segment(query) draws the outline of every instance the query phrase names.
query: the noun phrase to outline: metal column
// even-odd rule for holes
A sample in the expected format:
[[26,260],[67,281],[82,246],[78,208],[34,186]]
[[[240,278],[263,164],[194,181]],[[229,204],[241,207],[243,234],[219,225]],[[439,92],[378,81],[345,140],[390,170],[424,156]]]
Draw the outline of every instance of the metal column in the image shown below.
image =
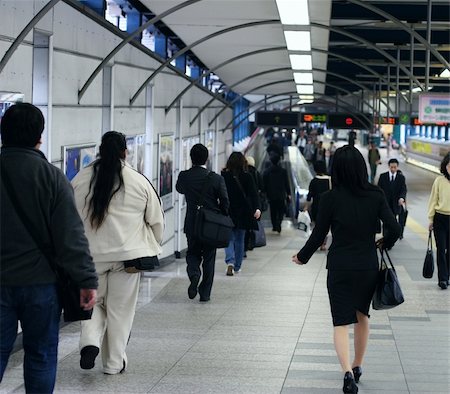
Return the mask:
[[[182,127],[183,107],[183,103],[182,99],[179,100],[176,116],[175,152],[175,165],[174,178],[177,179],[179,174],[181,170],[181,165],[183,160],[182,153],[182,138],[183,132]],[[175,246],[174,244],[175,255],[176,259],[181,258],[181,249],[182,223],[182,197],[179,193],[175,193],[175,213],[176,217],[175,222]]]
[[397,56],[396,75],[396,104],[395,106],[397,114],[399,114],[400,110],[400,95],[399,97],[400,89],[400,81],[399,83],[400,75],[400,70],[399,66],[400,62],[400,49],[401,48],[397,47]]
[[[412,34],[410,36],[410,72],[413,76],[414,72],[414,38]],[[413,86],[413,82],[411,77],[410,76],[409,83],[409,111],[410,115],[412,114],[413,102],[413,91],[412,93]],[[413,29],[414,27],[412,24],[411,28]]]
[[[427,34],[426,38],[429,44],[431,45],[431,27],[432,5],[432,0],[428,0],[427,19],[427,28],[426,32]],[[425,91],[429,91],[429,84],[430,62],[430,50],[427,46],[426,51],[426,57],[425,62],[426,60],[425,77]]]
[[390,94],[391,86],[390,82],[391,76],[391,65],[389,64],[387,68],[387,76],[388,80],[387,89],[387,100],[386,98],[387,106],[387,118],[391,117],[390,116]]
[[157,176],[154,177],[153,172],[154,134],[154,86],[151,84],[146,87],[145,119],[145,152],[144,171],[144,175],[149,179],[153,181]]

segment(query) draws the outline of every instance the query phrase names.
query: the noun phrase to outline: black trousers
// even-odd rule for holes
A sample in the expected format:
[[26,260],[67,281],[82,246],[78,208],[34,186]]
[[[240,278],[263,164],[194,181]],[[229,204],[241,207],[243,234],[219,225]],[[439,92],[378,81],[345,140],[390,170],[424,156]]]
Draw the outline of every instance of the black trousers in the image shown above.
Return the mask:
[[272,226],[275,231],[281,231],[281,224],[284,217],[286,208],[284,200],[271,200],[269,204],[270,204],[270,214],[271,218]]
[[450,262],[450,215],[444,215],[439,213],[435,213],[433,224],[434,233],[436,245],[437,255],[437,260],[438,278],[439,282],[443,281],[446,282],[449,280]]
[[190,280],[191,280],[195,277],[202,278],[202,279],[198,287],[198,291],[201,299],[209,299],[213,283],[215,267],[216,248],[204,244],[187,234],[188,248],[186,256],[187,268],[187,273]]

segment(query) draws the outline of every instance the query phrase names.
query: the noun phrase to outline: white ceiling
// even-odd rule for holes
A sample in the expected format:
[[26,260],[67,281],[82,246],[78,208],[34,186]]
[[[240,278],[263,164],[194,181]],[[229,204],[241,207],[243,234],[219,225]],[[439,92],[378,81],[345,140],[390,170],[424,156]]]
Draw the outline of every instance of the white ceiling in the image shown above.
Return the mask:
[[[197,3],[190,5],[163,19],[164,23],[188,45],[214,32],[233,26],[256,21],[276,19],[280,20],[275,0],[202,0]],[[259,49],[282,46],[286,45],[281,23],[272,24],[242,29],[221,35],[196,46],[192,50],[199,59],[206,65],[211,68],[230,58]],[[245,58],[234,62],[219,69],[216,73],[224,83],[230,86],[242,79],[262,71],[290,66],[287,48],[285,51],[274,51]],[[248,80],[232,89],[236,92],[242,94],[264,84],[289,79],[293,81],[274,85],[257,90],[253,93],[270,95],[290,91],[295,92],[296,88],[293,79],[292,71],[279,71],[271,74],[267,74]],[[310,20],[316,23],[330,25],[331,0],[309,0]],[[141,0],[152,12],[159,14],[172,7],[183,2],[182,0]],[[328,49],[328,31],[323,29],[312,28],[312,48]],[[313,52],[313,67],[326,70],[327,56]],[[314,73],[314,79],[325,82],[325,74],[321,73]],[[325,85],[315,84],[315,92],[323,93]],[[251,95],[252,101],[259,97]]]

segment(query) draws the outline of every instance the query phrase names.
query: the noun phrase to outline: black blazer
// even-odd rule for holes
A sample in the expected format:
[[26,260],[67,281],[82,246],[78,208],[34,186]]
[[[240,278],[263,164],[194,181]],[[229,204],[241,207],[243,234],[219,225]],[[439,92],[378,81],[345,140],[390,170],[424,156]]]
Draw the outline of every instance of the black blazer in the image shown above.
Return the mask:
[[381,190],[373,185],[371,190],[363,192],[358,195],[344,188],[336,188],[321,195],[316,225],[309,239],[297,255],[300,262],[306,263],[323,242],[330,228],[332,233],[332,243],[328,252],[327,265],[328,270],[378,270],[378,260],[375,242],[375,238],[379,218],[383,221],[385,231],[384,246],[388,248],[393,246],[400,234],[400,227],[391,211]]
[[264,185],[267,197],[269,201],[273,201],[280,200],[285,201],[287,196],[290,195],[290,191],[287,172],[286,170],[278,165],[273,165],[264,172],[263,179]]
[[389,170],[388,172],[382,173],[379,178],[378,185],[384,192],[388,204],[395,215],[398,215],[400,212],[400,206],[398,205],[398,201],[401,197],[406,200],[407,188],[406,189],[405,177],[401,173],[397,172],[395,179],[392,183],[390,180],[391,174]]
[[238,178],[243,191],[241,189],[230,171],[223,171],[222,175],[225,181],[226,186],[230,202],[230,215],[236,228],[249,230],[250,229],[258,229],[257,222],[253,215],[257,209],[260,209],[260,201],[253,178],[248,172],[241,172]]
[[[185,195],[187,204],[187,211],[185,219],[184,228],[185,233],[189,235],[194,233],[195,216],[197,208],[197,204],[205,181],[210,171],[200,166],[194,166],[190,169],[185,171],[181,171],[178,177],[176,185],[176,190],[180,193]],[[213,173],[210,180],[210,185],[204,194],[204,200],[203,205],[208,208],[220,211],[224,214],[228,214],[229,200],[224,180],[220,175]]]

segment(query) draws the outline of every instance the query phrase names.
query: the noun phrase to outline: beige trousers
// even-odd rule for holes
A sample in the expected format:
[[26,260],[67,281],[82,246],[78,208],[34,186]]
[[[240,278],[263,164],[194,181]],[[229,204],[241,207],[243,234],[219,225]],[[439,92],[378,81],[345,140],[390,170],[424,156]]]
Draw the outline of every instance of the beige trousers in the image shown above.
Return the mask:
[[132,274],[126,273],[122,262],[113,262],[109,263],[95,263],[99,281],[97,302],[94,308],[91,320],[81,321],[80,349],[88,345],[100,347],[101,351],[104,373],[115,374],[120,372],[127,361],[125,350],[129,339],[134,318],[139,289],[140,273]]

